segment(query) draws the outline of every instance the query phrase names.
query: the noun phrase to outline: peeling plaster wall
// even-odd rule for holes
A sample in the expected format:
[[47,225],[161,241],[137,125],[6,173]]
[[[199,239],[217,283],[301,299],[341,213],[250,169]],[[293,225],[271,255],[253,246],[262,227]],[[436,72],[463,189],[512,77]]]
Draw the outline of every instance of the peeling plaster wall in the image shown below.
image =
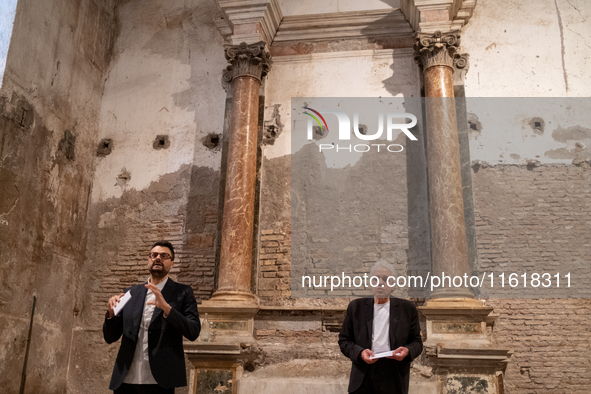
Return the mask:
[[[268,304],[294,304],[301,305],[319,302],[332,305],[346,305],[346,300],[324,300],[290,299],[291,265],[291,184],[290,177],[292,154],[305,154],[291,151],[291,135],[293,124],[291,117],[291,97],[419,97],[419,72],[412,58],[412,49],[396,49],[322,53],[309,55],[275,57],[273,67],[266,80],[265,103],[265,120],[267,124],[282,124],[281,131],[273,144],[265,146],[263,153],[260,216],[260,237],[258,287],[258,295]],[[426,183],[421,186],[408,184],[407,179],[425,179],[424,155],[417,152],[409,155],[404,154],[396,158],[396,174],[401,176],[398,192],[402,199],[400,204],[394,203],[395,221],[403,234],[409,231],[407,223],[410,217],[420,212],[426,213]],[[353,165],[342,169],[332,169],[321,164],[319,179],[324,177],[344,179],[355,176],[360,170]],[[388,250],[382,258],[390,258],[404,265],[408,248],[401,244]],[[415,229],[411,230],[411,236],[428,230],[427,219],[421,216]],[[327,193],[326,201],[339,200],[338,196],[331,194],[331,188],[325,188],[318,193]],[[341,204],[358,204],[353,196],[344,194],[341,198],[349,199]],[[418,201],[407,206],[406,195],[419,196]],[[418,257],[424,260],[429,265],[429,255]],[[380,182],[379,175],[367,182]],[[419,115],[421,109],[406,109]],[[380,235],[376,233],[373,239],[379,239]],[[368,163],[361,159],[358,163]]]
[[585,0],[548,0],[515,2],[511,0],[478,0],[473,16],[462,32],[462,51],[469,53],[471,66],[466,78],[466,96],[472,97],[588,97],[591,78],[588,63],[591,56],[591,33],[589,21],[591,17],[591,4]]
[[[589,194],[591,127],[589,119],[591,73],[588,66],[591,50],[590,32],[591,2],[580,0],[551,0],[526,2],[479,0],[472,18],[462,33],[462,51],[469,53],[471,66],[466,78],[466,97],[498,97],[502,99],[467,99],[470,127],[470,153],[472,162],[478,255],[481,267],[507,272],[561,272],[564,266],[588,269],[591,212]],[[505,387],[508,392],[551,392],[586,393],[591,389],[589,345],[589,299],[506,299],[488,300],[500,317],[493,329],[495,346],[514,350],[505,374]]]
[[[119,36],[114,49],[113,60],[107,72],[100,118],[99,138],[112,139],[114,148],[109,156],[97,159],[97,169],[92,198],[93,204],[114,197],[120,198],[125,190],[146,188],[163,174],[175,172],[184,164],[192,163],[198,166],[219,169],[219,150],[209,150],[201,145],[201,139],[209,133],[221,133],[225,95],[220,83],[220,75],[226,64],[221,37],[213,23],[214,9],[213,2],[196,0],[191,2],[171,1],[165,5],[155,1],[143,2],[133,1],[122,3],[118,8]],[[171,144],[167,149],[155,150],[152,145],[158,135],[167,135]],[[130,178],[122,184],[116,180],[124,170],[130,173]]]
[[[305,306],[346,308],[349,298],[291,298],[292,239],[291,230],[291,165],[296,155],[314,156],[303,150],[292,152],[291,135],[293,124],[291,117],[291,97],[420,97],[419,71],[412,57],[412,49],[336,51],[294,56],[276,56],[265,84],[265,126],[274,125],[279,134],[274,141],[263,148],[261,184],[257,293],[263,305],[291,306]],[[295,376],[303,377],[300,386],[312,385],[323,391],[337,390],[347,383],[350,363],[338,350],[337,337],[343,317],[343,312],[309,312],[293,312],[264,313],[255,320],[255,336],[265,358],[250,376],[248,372],[243,378],[245,387],[257,388]],[[392,158],[392,173],[387,176],[396,180],[392,186],[395,194],[387,203],[390,222],[382,226],[382,234],[375,228],[368,229],[367,240],[371,243],[382,243],[383,255],[366,259],[369,266],[380,257],[397,263],[396,267],[404,271],[408,257],[430,264],[427,247],[418,252],[416,241],[410,246],[407,238],[429,240],[428,229],[424,153],[421,146],[406,143],[409,152]],[[322,160],[314,166],[316,179],[327,179],[325,187],[317,191],[331,209],[359,204],[351,193],[335,191],[334,185],[345,179],[358,179],[363,167],[374,165],[377,157],[368,156],[345,168],[330,168]],[[331,366],[337,376],[318,376],[314,371],[318,362]],[[425,378],[419,371],[423,366],[418,363],[413,369],[411,387],[418,387]],[[363,179],[368,184],[381,184],[383,174],[376,174],[370,179]],[[368,208],[367,215],[379,214],[381,202]],[[405,108],[409,112],[417,114],[420,120],[420,108]],[[364,254],[364,250],[357,250],[355,255],[356,259]],[[349,228],[333,223],[348,234]],[[298,372],[293,372],[293,363],[298,365]],[[319,240],[318,247],[322,249],[324,240]]]
[[76,293],[80,287],[79,275],[84,259],[86,240],[86,217],[90,194],[95,144],[104,74],[111,54],[114,1],[20,0],[18,4],[0,97],[0,219],[0,262],[2,266],[0,277],[0,391],[10,393],[18,392],[21,381],[33,296],[37,296],[27,370],[26,392],[51,393],[65,393],[73,325],[81,307]]
[[70,364],[69,390],[73,392],[106,393],[119,343],[108,345],[102,340],[102,324],[107,300],[127,287],[144,281],[147,277],[147,254],[153,242],[162,239],[170,240],[176,248],[175,265],[172,272],[173,279],[192,285],[197,299],[209,299],[214,287],[215,243],[217,232],[221,145],[205,144],[206,135],[222,133],[226,95],[221,84],[221,74],[226,65],[222,38],[214,24],[215,4],[209,0],[179,1],[121,1],[117,9],[118,36],[114,46],[113,57],[105,76],[105,87],[101,105],[100,124],[94,143],[109,141],[110,147],[97,156],[87,229],[89,238],[83,275],[85,286],[80,292],[83,305],[80,318],[77,322]]
[[[580,260],[581,267],[588,263],[581,257],[589,255],[589,244],[581,241],[589,238],[589,135],[588,102],[572,100],[558,112],[554,101],[522,101],[519,106],[503,97],[588,97],[590,73],[586,64],[590,55],[588,18],[591,14],[590,3],[580,0],[553,0],[524,2],[479,0],[473,17],[462,33],[462,52],[469,53],[471,66],[465,82],[470,125],[470,151],[473,167],[477,243],[480,263],[510,272],[522,272],[524,263],[545,267],[570,259]],[[383,88],[369,77],[359,54],[350,52],[350,59],[337,53],[276,58],[266,83],[265,120],[271,125],[284,124],[273,145],[264,147],[262,172],[258,293],[264,303],[280,305],[293,304],[338,305],[342,300],[290,300],[291,249],[290,206],[290,134],[291,126],[289,97],[356,96],[390,96],[392,92],[382,94]],[[495,346],[516,349],[509,365],[505,383],[508,390],[551,392],[588,392],[590,387],[588,346],[588,300],[533,300],[495,299],[487,302],[502,314],[492,330]],[[301,354],[302,347],[295,349],[289,342],[305,336],[305,343],[319,343],[327,352],[326,360],[339,358],[329,333],[292,327],[288,330],[266,326],[266,321],[255,324],[258,341],[265,352],[267,365],[255,371],[252,377],[287,361],[291,354]],[[322,4],[332,12],[338,11],[338,1]],[[495,102],[470,97],[501,97]],[[407,77],[405,81],[419,85],[418,78]],[[412,370],[428,369],[418,361]],[[538,130],[534,124],[541,119],[544,129]],[[280,315],[265,319],[281,321]],[[296,12],[287,5],[284,13]],[[430,372],[421,376],[434,379]]]
[[282,134],[278,137],[274,144],[265,148],[264,157],[269,159],[291,154],[291,97],[420,97],[419,71],[412,57],[413,49],[397,49],[393,50],[372,50],[322,53],[303,55],[275,57],[271,71],[266,79],[265,102],[265,120],[271,120],[275,106],[279,104],[278,111],[281,121],[284,125]]
[[[591,107],[591,100],[585,99],[590,93],[591,73],[587,64],[591,54],[590,26],[591,4],[578,0],[550,0],[533,2],[489,1],[479,1],[473,17],[462,33],[462,51],[469,53],[471,66],[466,78],[467,109],[474,122],[480,122],[479,130],[472,129],[470,133],[470,158],[490,165],[503,164],[526,165],[534,160],[539,164],[580,164],[591,159],[591,124],[587,115]],[[551,100],[544,97],[572,97],[572,100]],[[542,131],[534,128],[533,121],[541,122],[544,127]],[[470,99],[470,97],[490,97],[490,99]],[[516,99],[504,101],[505,96]]]
[[588,114],[591,109],[591,99],[587,98],[467,98],[469,118],[470,155],[473,163],[480,165],[497,165],[501,164],[522,165],[565,164],[586,165],[591,164],[591,121]]

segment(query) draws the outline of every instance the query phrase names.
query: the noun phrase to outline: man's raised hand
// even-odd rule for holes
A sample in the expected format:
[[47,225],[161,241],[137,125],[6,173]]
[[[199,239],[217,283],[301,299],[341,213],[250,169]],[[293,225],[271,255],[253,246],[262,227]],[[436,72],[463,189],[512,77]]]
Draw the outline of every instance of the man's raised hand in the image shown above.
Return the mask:
[[145,285],[145,287],[152,291],[155,297],[155,301],[153,302],[147,302],[148,305],[154,305],[159,308],[163,310],[164,314],[164,317],[167,317],[170,312],[171,308],[171,306],[165,301],[163,296],[160,290],[154,285],[149,283]]

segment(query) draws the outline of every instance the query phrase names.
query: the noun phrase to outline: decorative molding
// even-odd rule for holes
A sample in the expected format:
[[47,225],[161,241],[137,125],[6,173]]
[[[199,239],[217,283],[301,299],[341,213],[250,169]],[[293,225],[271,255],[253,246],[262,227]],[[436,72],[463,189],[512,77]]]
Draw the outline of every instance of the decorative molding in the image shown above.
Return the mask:
[[225,88],[236,78],[240,76],[247,76],[255,78],[261,81],[263,77],[267,75],[272,63],[270,54],[266,49],[265,43],[261,41],[257,43],[249,45],[244,42],[238,45],[226,47],[225,56],[230,64],[223,72],[222,80],[222,84]]
[[459,53],[460,37],[460,31],[454,31],[446,33],[442,33],[437,30],[434,34],[418,33],[415,35],[417,40],[414,46],[415,52],[415,61],[425,70],[431,67],[441,65],[453,68],[455,62],[461,58]]
[[280,7],[277,0],[216,0],[217,4],[223,16],[216,19],[216,25],[227,43],[234,45],[244,42],[250,44],[262,41],[266,43],[271,43],[283,18]]
[[307,42],[321,41],[350,38],[405,36],[410,37],[414,31],[406,20],[400,9],[383,9],[385,10],[344,12],[308,15],[288,16],[284,18],[272,43]]
[[453,30],[461,29],[467,24],[469,20],[472,16],[477,0],[464,0],[454,15],[453,22],[451,28]]
[[438,30],[443,31],[459,30],[467,24],[473,13],[477,0],[401,0],[401,10],[412,27],[415,32],[432,33]]
[[413,48],[401,48],[399,49],[390,49],[368,50],[349,51],[316,53],[301,55],[277,56],[273,58],[273,64],[284,64],[303,63],[333,59],[357,58],[362,57],[371,57],[373,60],[386,59],[390,60],[399,58],[404,59],[411,59],[414,53]]
[[463,84],[466,75],[469,69],[470,64],[469,61],[469,54],[463,53],[458,57],[454,59],[453,67],[454,69],[454,85],[458,85]]

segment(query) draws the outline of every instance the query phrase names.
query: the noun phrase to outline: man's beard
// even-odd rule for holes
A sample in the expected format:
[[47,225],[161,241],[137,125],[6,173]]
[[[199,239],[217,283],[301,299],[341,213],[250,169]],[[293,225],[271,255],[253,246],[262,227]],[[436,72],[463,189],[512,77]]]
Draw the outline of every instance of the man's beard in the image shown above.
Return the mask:
[[149,269],[149,271],[152,277],[156,279],[161,279],[165,277],[168,273],[170,271],[165,269],[164,265],[161,265],[162,269],[156,270],[154,268],[154,264],[152,264],[152,265]]

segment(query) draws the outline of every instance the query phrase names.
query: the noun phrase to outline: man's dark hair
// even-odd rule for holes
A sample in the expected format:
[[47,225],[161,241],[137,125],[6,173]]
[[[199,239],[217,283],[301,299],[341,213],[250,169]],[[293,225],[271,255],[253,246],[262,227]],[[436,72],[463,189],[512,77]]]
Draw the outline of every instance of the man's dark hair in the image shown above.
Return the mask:
[[158,241],[153,244],[150,250],[157,246],[166,247],[171,251],[171,260],[174,261],[175,255],[174,248],[172,244],[168,241],[167,241],[161,240],[163,241]]

